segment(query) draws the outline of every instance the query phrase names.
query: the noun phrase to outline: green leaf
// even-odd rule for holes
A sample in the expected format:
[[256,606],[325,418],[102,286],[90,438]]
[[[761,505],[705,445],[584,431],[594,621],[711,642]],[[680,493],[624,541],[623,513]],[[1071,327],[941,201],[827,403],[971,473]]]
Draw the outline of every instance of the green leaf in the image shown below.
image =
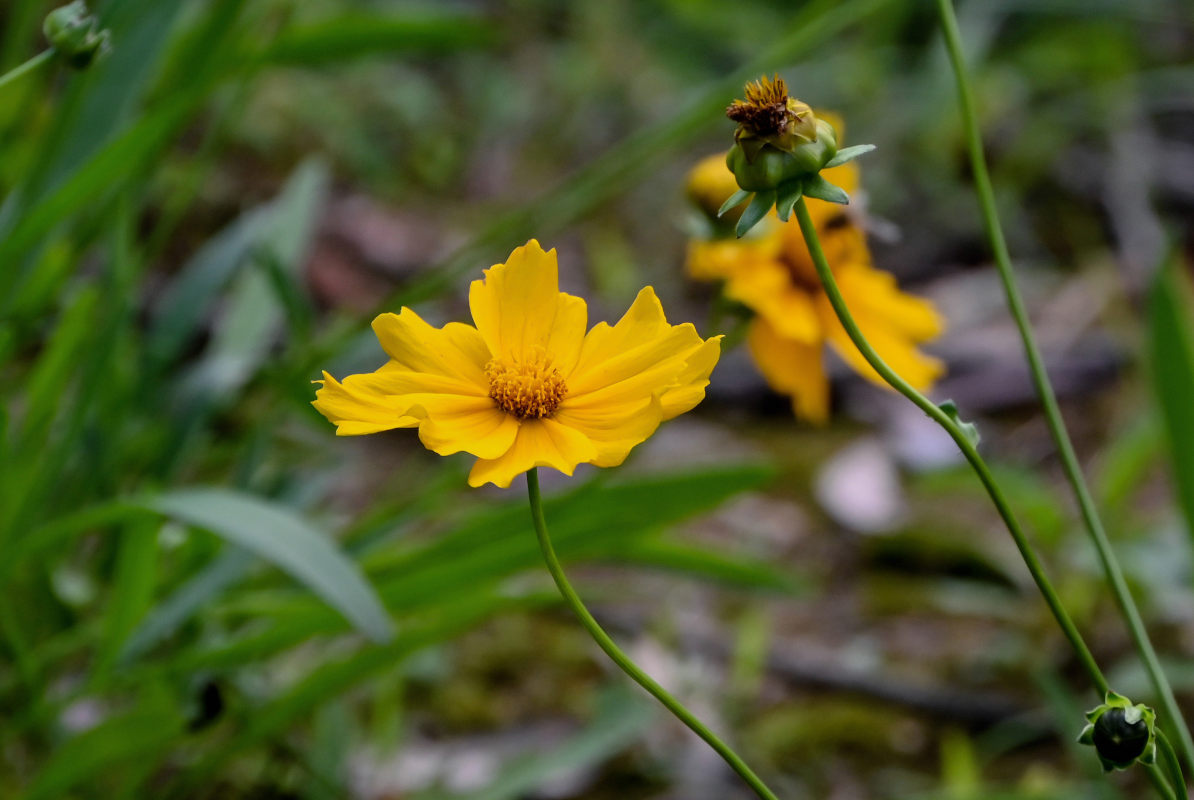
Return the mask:
[[875,150],[877,146],[870,144],[863,144],[840,149],[837,154],[825,164],[823,168],[833,168],[847,163],[864,154]]
[[740,189],[730,196],[722,205],[716,214],[720,218],[727,212],[743,203],[752,193],[746,190]]
[[1194,537],[1194,415],[1191,411],[1194,406],[1194,293],[1189,279],[1179,267],[1180,262],[1175,256],[1158,274],[1150,293],[1148,339],[1153,387],[1167,433],[1176,493],[1185,515],[1189,532]]
[[132,502],[142,508],[155,511],[176,520],[210,531],[271,562],[301,582],[374,640],[387,642],[392,635],[392,624],[380,601],[355,564],[344,555],[327,535],[288,510],[250,495],[226,489],[211,488],[179,490]]
[[200,608],[210,602],[235,582],[243,579],[258,562],[251,554],[238,547],[229,546],[214,561],[192,576],[170,595],[158,603],[128,638],[119,655],[119,663],[130,663],[160,641],[171,635]]
[[805,196],[844,205],[849,203],[849,196],[844,190],[829,182],[818,174],[806,177],[803,183],[803,192]]
[[803,193],[803,180],[797,179],[780,185],[777,194],[776,207],[778,216],[782,221],[787,222],[796,203],[801,197]]
[[140,770],[147,764],[153,764],[169,748],[175,745],[182,730],[182,720],[163,695],[154,689],[139,707],[126,714],[109,718],[97,726],[75,736],[58,745],[24,796],[25,800],[52,800],[70,796],[67,791],[86,782],[89,791],[96,791],[114,777],[116,771],[122,768]]
[[296,169],[279,196],[254,228],[251,246],[260,251],[262,258],[272,262],[277,275],[272,279],[265,269],[242,271],[233,283],[229,302],[216,327],[211,343],[189,377],[189,393],[211,398],[227,397],[250,379],[274,345],[285,315],[285,304],[274,287],[278,281],[297,282],[304,255],[315,230],[315,220],[326,193],[328,174],[322,162],[312,158]]
[[977,447],[981,438],[978,430],[975,424],[966,422],[961,419],[958,408],[953,400],[947,400],[937,405],[961,430],[971,444]]
[[[663,527],[713,508],[733,495],[756,488],[772,476],[771,470],[757,465],[730,464],[711,469],[645,476],[621,481],[599,477],[558,496],[545,498],[545,513],[559,557],[564,564],[617,557],[626,562],[660,566],[660,548],[637,551],[625,543],[656,536]],[[363,564],[391,613],[418,619],[455,594],[481,590],[527,570],[542,572],[542,557],[532,533],[524,500],[517,499],[475,512],[448,531],[416,546],[374,552]],[[236,612],[266,614],[276,621],[273,628],[203,651],[192,651],[173,665],[178,670],[219,669],[280,651],[315,634],[337,631],[344,624],[327,609],[306,598],[281,598],[284,604],[253,609],[243,598]],[[740,579],[751,567],[715,566],[690,557],[681,565],[673,552],[666,567],[702,578],[718,568],[726,581],[732,569]],[[763,590],[775,589],[774,577],[762,585]]]
[[730,555],[720,550],[657,538],[627,540],[622,547],[613,551],[605,560],[656,567],[674,571],[682,575],[744,587],[757,591],[764,590],[792,593],[800,588],[800,582],[789,567]]
[[490,45],[497,41],[492,24],[487,20],[464,14],[429,14],[394,17],[355,13],[281,31],[262,57],[268,62],[301,65],[315,65],[369,55],[423,52],[441,56],[450,50],[470,49]]
[[471,589],[444,599],[444,607],[431,615],[423,615],[384,646],[366,648],[342,658],[327,661],[278,695],[254,709],[245,726],[225,745],[194,766],[183,785],[193,785],[216,770],[221,763],[291,728],[298,719],[347,690],[383,673],[392,672],[396,664],[419,650],[452,638],[499,614],[511,611],[532,609],[558,602],[558,593],[549,593],[512,597],[507,594]]
[[756,193],[739,220],[736,227],[736,237],[741,238],[765,216],[775,203],[776,193],[773,189]]
[[96,669],[97,676],[102,680],[114,664],[121,647],[151,604],[156,574],[158,547],[158,528],[162,527],[159,520],[149,518],[130,526],[120,538],[114,577],[104,623],[104,638]]

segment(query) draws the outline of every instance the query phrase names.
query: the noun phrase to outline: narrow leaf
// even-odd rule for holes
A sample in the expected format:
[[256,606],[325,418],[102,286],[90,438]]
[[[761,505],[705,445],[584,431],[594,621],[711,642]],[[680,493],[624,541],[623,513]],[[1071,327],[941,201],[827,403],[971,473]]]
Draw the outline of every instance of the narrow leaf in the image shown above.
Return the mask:
[[211,488],[172,491],[140,501],[141,507],[212,532],[271,562],[305,585],[372,639],[388,642],[392,634],[391,622],[380,601],[355,564],[336,547],[330,537],[290,511],[252,496],[230,490]]
[[837,154],[825,164],[824,168],[831,168],[839,166],[849,162],[864,154],[875,150],[877,146],[870,144],[863,144],[840,149]]
[[803,191],[803,181],[798,179],[783,183],[778,189],[776,207],[779,218],[783,221],[788,221],[795,204],[801,198]]
[[103,680],[115,663],[119,650],[149,607],[152,600],[157,562],[158,544],[157,528],[161,526],[161,521],[147,517],[127,529],[119,541],[115,572],[111,588],[111,595],[105,617],[103,642],[95,673]]
[[805,178],[803,185],[803,192],[805,196],[844,205],[849,203],[849,196],[844,190],[827,181],[818,174]]
[[493,44],[498,40],[487,20],[472,15],[452,14],[407,15],[390,17],[374,14],[354,13],[284,30],[272,43],[263,56],[266,62],[311,66],[371,55],[422,52],[442,55],[451,50],[475,49]]
[[775,203],[776,193],[773,189],[756,193],[754,197],[743,213],[736,226],[736,237],[741,238],[765,216]]
[[717,212],[717,216],[720,218],[727,212],[743,203],[752,193],[746,190],[740,189],[733,194],[725,201]]
[[978,446],[981,437],[975,424],[966,422],[961,419],[960,414],[955,402],[951,400],[946,400],[938,406],[961,430],[972,445]]
[[1175,490],[1186,517],[1188,530],[1194,537],[1194,416],[1191,411],[1194,394],[1194,291],[1175,260],[1160,271],[1152,287],[1149,306],[1149,345],[1154,389],[1166,430],[1172,464]]

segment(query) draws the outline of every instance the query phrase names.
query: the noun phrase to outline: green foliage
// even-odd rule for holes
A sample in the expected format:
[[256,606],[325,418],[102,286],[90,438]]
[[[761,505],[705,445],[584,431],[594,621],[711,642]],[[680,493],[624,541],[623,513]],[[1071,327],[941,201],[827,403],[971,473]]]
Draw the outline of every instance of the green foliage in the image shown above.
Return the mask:
[[[367,266],[396,280],[365,298],[377,311],[424,303],[430,316],[456,316],[462,280],[532,235],[547,239],[566,230],[634,254],[616,293],[651,280],[674,295],[679,244],[665,209],[698,149],[720,149],[729,129],[720,112],[744,79],[798,63],[812,101],[848,112],[851,131],[877,132],[894,158],[867,176],[868,192],[935,198],[916,213],[955,215],[954,143],[929,59],[900,33],[922,26],[916,10],[883,0],[808,3],[795,10],[764,3],[523,4],[492,14],[339,2],[122,0],[94,4],[113,50],[80,74],[58,67],[28,73],[0,94],[0,550],[0,795],[29,798],[347,796],[346,753],[419,729],[426,684],[452,686],[455,646],[499,617],[528,615],[537,629],[563,611],[541,567],[524,500],[466,491],[456,458],[436,462],[414,452],[413,434],[362,444],[334,437],[308,406],[318,368],[382,358],[366,331],[371,314],[315,293],[304,268],[321,239],[329,203],[366,190],[450,248],[432,248]],[[545,506],[562,560],[602,568],[576,576],[599,616],[624,598],[611,569],[662,572],[669,586],[720,588],[731,603],[790,607],[815,578],[800,563],[728,538],[692,540],[681,526],[773,481],[769,466],[727,463],[658,473],[623,471],[573,481]],[[1118,26],[1087,20],[1061,53],[1054,42],[1067,25],[1017,11],[1022,36],[990,35],[994,99],[1036,104],[1012,117],[1025,133],[1001,139],[1002,169],[1017,193],[1055,170],[1055,147],[1074,138],[1065,114],[1120,107],[1106,85],[1153,61],[1130,48]],[[1194,434],[1187,430],[1191,354],[1188,289],[1172,267],[1152,292],[1150,347],[1163,421],[1103,452],[1108,503],[1141,495],[1158,447],[1170,447],[1178,491],[1194,520]],[[643,697],[583,673],[568,707],[574,726],[552,748],[511,757],[489,786],[467,794],[428,790],[420,800],[496,800],[529,795],[567,770],[609,764],[656,723]],[[823,702],[754,719],[745,699],[725,716],[788,776],[818,767],[791,757],[799,747],[877,754],[906,721],[885,709]],[[861,559],[947,575],[929,588],[1011,595],[1016,576],[969,518],[863,545]],[[1066,506],[1027,469],[1010,480],[1010,495],[1059,562],[1067,558]],[[20,0],[5,5],[0,62],[11,68],[39,52],[46,4]],[[740,683],[774,692],[768,646],[792,631],[779,624],[745,630]],[[743,231],[775,205],[786,219],[799,196],[838,195],[799,184],[751,202],[739,223]],[[1049,80],[1049,104],[999,80],[1016,63]],[[970,476],[936,476],[942,497],[975,491]],[[1076,796],[1070,784],[983,796]],[[1092,112],[1082,141],[1095,141],[1116,115]],[[788,442],[803,455],[817,435],[801,429]],[[917,65],[893,78],[899,91],[881,91],[892,64]],[[670,615],[652,610],[647,623],[670,636]],[[660,766],[636,755],[635,768],[660,781]],[[830,166],[870,150],[862,145],[841,149]],[[903,613],[921,595],[898,584]],[[1165,76],[1158,75],[1145,101],[1159,103]],[[994,11],[977,14],[974,24],[996,26]],[[1089,580],[1080,563],[1068,573],[1074,584]]]
[[1194,292],[1178,258],[1172,258],[1158,273],[1151,291],[1149,307],[1149,348],[1154,390],[1164,421],[1172,464],[1175,490],[1185,514],[1187,529],[1194,538],[1194,416],[1191,412],[1191,405],[1194,400],[1194,317],[1190,314],[1194,304]]

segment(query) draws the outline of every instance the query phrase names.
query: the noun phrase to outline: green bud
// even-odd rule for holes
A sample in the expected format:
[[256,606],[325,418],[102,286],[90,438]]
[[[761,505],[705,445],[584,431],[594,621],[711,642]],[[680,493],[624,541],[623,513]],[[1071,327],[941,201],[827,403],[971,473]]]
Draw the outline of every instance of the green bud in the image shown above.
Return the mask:
[[837,153],[836,133],[830,124],[822,120],[816,120],[817,139],[794,145],[790,151],[782,151],[769,145],[762,146],[753,157],[737,142],[727,154],[726,165],[734,174],[740,188],[750,191],[764,191],[778,188],[782,184],[807,175],[816,175]]
[[1104,703],[1085,714],[1089,724],[1083,730],[1078,739],[1080,743],[1093,746],[1105,771],[1128,768],[1137,762],[1148,765],[1156,762],[1155,726],[1155,711],[1142,704],[1132,704],[1130,700],[1113,692],[1108,692]]
[[109,31],[100,29],[96,16],[89,13],[84,0],[78,0],[51,12],[44,20],[43,32],[50,45],[75,69],[84,69],[109,50]]

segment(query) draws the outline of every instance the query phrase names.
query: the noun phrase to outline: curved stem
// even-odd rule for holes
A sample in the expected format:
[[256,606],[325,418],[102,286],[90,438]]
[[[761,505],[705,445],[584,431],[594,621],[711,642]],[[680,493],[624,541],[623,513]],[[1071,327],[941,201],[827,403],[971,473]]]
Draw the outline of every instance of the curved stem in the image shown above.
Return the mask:
[[26,74],[35,70],[39,67],[50,62],[53,58],[56,51],[52,48],[50,48],[24,62],[6,73],[0,76],[0,89],[4,88],[10,84],[15,82]]
[[1174,749],[1164,731],[1157,729],[1157,742],[1161,758],[1173,784],[1174,795],[1182,800],[1188,800],[1188,791],[1180,762]]
[[871,346],[852,317],[824,255],[813,222],[802,197],[795,206],[796,216],[824,290],[838,318],[852,341],[867,361],[889,385],[914,403],[950,435],[978,476],[1008,529],[1032,577],[1083,667],[1101,695],[1109,690],[1109,686],[1078,630],[1069,616],[989,468],[967,435],[951,417],[892,370]]
[[1178,798],[1176,792],[1163,775],[1161,770],[1157,764],[1152,764],[1145,773],[1159,795],[1166,800],[1187,800],[1187,798]]
[[1020,334],[1036,390],[1040,398],[1047,424],[1058,451],[1064,471],[1079,505],[1080,512],[1099,557],[1106,578],[1159,698],[1168,722],[1173,725],[1188,768],[1194,770],[1194,741],[1161,665],[1107,536],[1063,420],[1059,406],[1028,319],[1026,307],[1018,287],[999,219],[993,190],[986,166],[975,108],[967,77],[960,36],[951,0],[936,0],[951,63],[956,77],[958,97],[966,133],[970,160],[986,233],[991,246],[1010,310]]
[[547,566],[563,598],[598,645],[623,671],[658,700],[675,716],[713,748],[743,779],[759,797],[769,800],[778,800],[776,796],[730,747],[714,734],[683,705],[625,655],[605,632],[589,612],[565,575],[551,543],[542,508],[537,467],[526,472],[531,513],[539,543]]

